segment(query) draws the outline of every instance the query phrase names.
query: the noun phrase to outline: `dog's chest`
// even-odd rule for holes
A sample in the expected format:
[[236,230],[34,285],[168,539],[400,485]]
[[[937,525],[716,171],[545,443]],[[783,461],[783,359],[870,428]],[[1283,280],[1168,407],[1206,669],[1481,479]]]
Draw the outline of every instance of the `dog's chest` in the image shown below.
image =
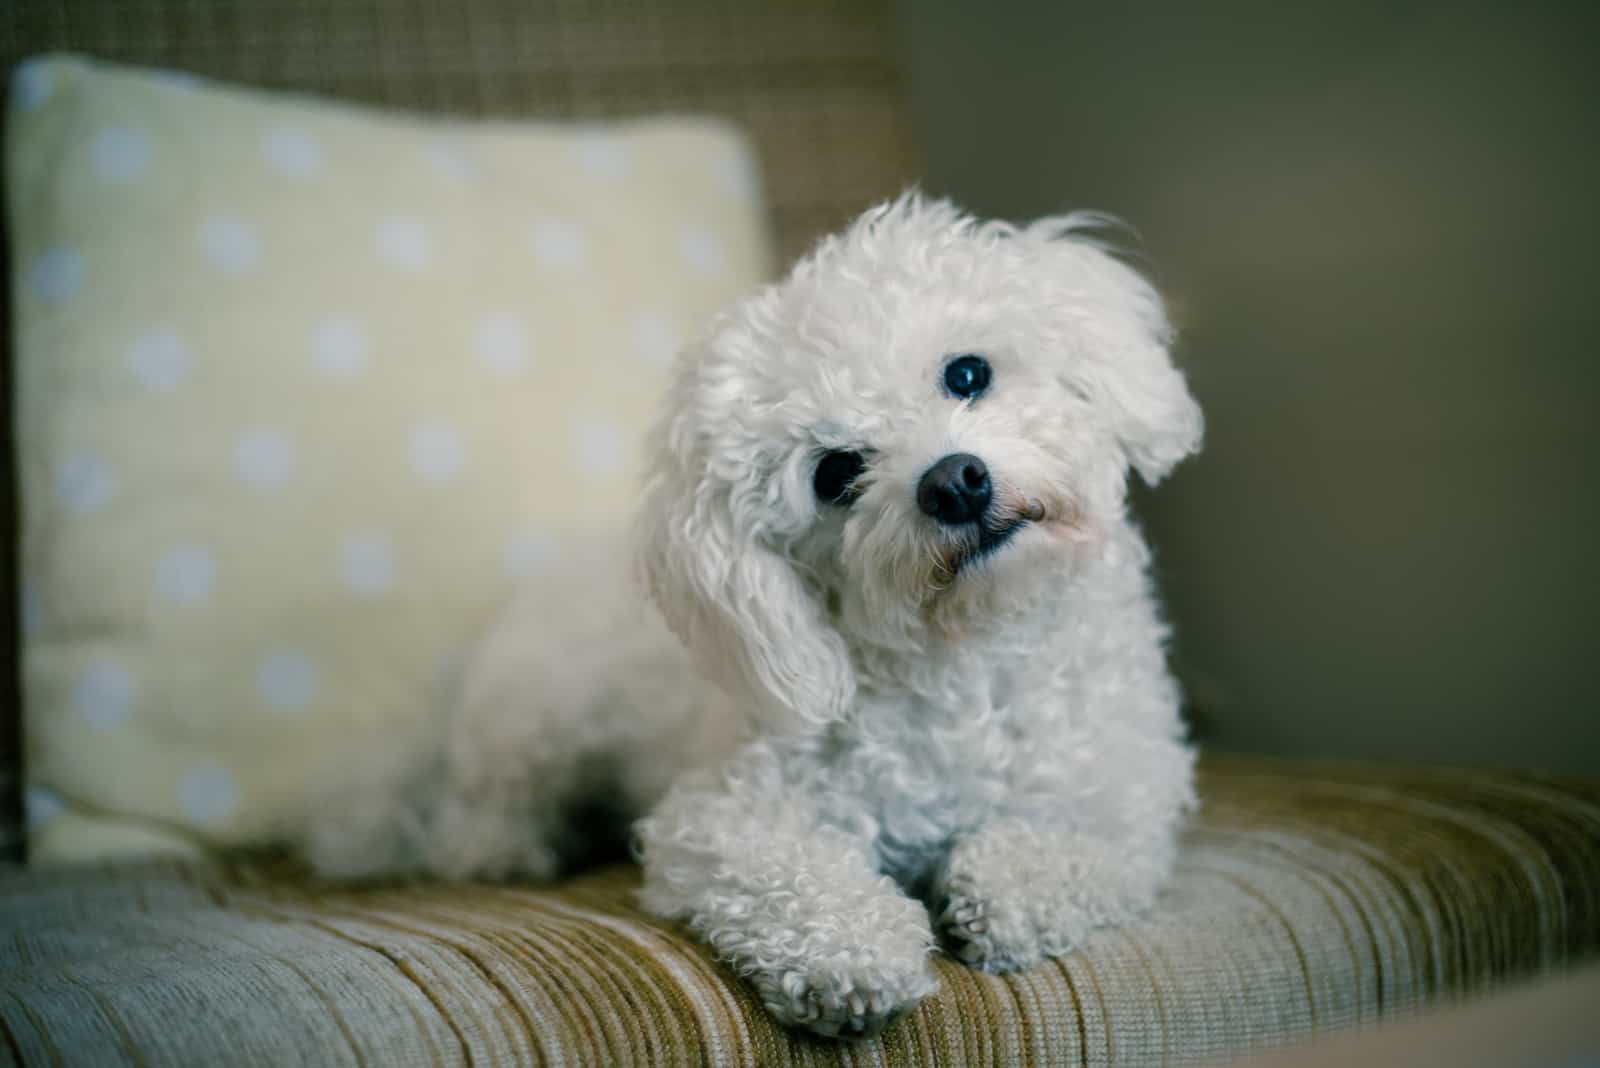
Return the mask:
[[840,732],[834,754],[840,797],[853,795],[862,801],[876,826],[879,849],[889,868],[917,867],[929,856],[941,852],[951,838],[989,821],[1015,797],[1018,777],[1032,761],[1022,732],[1012,720],[988,707],[956,713],[917,699],[878,702],[862,710],[870,715],[859,730]]

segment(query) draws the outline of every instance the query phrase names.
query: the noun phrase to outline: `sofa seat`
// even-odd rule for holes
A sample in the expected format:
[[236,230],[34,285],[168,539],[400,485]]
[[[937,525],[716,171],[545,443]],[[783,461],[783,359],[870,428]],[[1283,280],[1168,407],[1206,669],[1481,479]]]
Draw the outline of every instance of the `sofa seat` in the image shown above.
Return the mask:
[[1376,1021],[1533,974],[1575,966],[1600,948],[1600,784],[1505,773],[1292,765],[1230,758],[1207,760],[1202,771],[1203,809],[1190,828],[1176,879],[1147,923],[1099,934],[1068,958],[1005,977],[976,973],[942,957],[936,961],[942,991],[869,1044],[852,1047],[777,1028],[742,983],[681,932],[642,914],[634,902],[637,869],[619,865],[553,887],[432,885],[358,889],[312,885],[280,860],[9,871],[0,878],[0,1057],[30,1064],[274,1065],[641,1064],[992,1064],[1135,1065],[1215,1060]]

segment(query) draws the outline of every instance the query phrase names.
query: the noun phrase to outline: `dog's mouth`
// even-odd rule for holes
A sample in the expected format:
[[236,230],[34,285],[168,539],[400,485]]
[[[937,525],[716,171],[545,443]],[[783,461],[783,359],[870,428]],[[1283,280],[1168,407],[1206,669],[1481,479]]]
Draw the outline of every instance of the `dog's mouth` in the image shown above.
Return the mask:
[[951,562],[952,573],[957,575],[993,555],[1010,542],[1021,529],[1028,525],[1029,520],[1020,516],[1007,517],[996,522],[994,518],[985,515],[977,523],[977,536],[969,545],[961,547],[953,555]]

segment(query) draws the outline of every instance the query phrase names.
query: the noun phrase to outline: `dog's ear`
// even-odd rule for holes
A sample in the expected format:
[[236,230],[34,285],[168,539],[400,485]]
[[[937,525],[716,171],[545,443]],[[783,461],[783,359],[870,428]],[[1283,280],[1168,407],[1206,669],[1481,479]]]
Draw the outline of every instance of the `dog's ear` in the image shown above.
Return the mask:
[[736,696],[752,702],[749,712],[757,725],[780,730],[815,728],[840,717],[854,697],[855,679],[844,642],[828,621],[816,595],[806,586],[790,559],[763,542],[761,490],[729,480],[731,471],[751,471],[752,458],[724,451],[741,399],[723,387],[702,386],[705,350],[680,355],[677,383],[651,445],[643,505],[635,530],[638,564],[648,591],[674,633],[686,644],[704,671]]
[[1058,272],[1061,291],[1074,294],[1073,304],[1091,309],[1087,317],[1079,313],[1074,330],[1087,338],[1065,368],[1068,385],[1107,418],[1109,431],[1129,464],[1151,486],[1159,481],[1181,460],[1199,450],[1203,434],[1203,415],[1169,353],[1174,337],[1162,300],[1154,288],[1093,235],[1110,220],[1098,214],[1082,212],[1040,220],[1025,229],[1024,236],[1039,243],[1040,259],[1048,271]]

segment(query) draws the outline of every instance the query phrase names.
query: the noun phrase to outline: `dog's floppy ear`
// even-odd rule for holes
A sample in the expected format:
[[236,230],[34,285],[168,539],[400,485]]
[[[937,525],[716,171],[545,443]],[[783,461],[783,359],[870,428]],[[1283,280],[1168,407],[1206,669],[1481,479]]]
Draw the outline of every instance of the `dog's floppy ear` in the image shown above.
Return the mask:
[[[643,505],[635,530],[639,566],[648,591],[671,628],[709,675],[735,695],[751,701],[751,717],[760,725],[781,730],[820,726],[841,716],[855,695],[855,679],[843,640],[827,621],[821,605],[785,556],[762,541],[763,490],[737,481],[753,469],[754,458],[729,442],[741,397],[701,383],[709,342],[701,350],[682,353],[667,411],[652,440]],[[735,514],[747,517],[743,528]]]
[[1060,285],[1093,311],[1075,326],[1090,337],[1067,368],[1068,384],[1108,418],[1109,429],[1127,461],[1152,486],[1179,461],[1199,450],[1203,434],[1203,415],[1169,353],[1174,336],[1159,294],[1140,274],[1117,258],[1091,234],[1111,220],[1096,213],[1082,212],[1039,220],[1027,228],[1024,235],[1039,242],[1045,269],[1060,272]]

